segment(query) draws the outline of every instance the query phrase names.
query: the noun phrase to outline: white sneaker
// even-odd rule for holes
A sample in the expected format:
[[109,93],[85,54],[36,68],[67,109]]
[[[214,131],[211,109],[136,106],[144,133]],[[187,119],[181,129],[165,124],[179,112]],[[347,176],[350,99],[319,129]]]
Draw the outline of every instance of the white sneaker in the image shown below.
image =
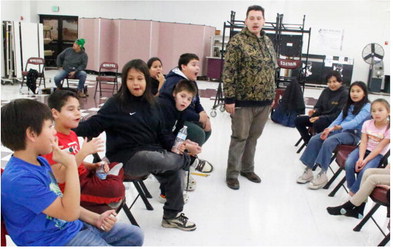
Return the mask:
[[185,187],[185,191],[194,191],[196,188],[196,181],[192,176],[192,175],[187,172],[185,176],[185,181],[184,179]]
[[326,171],[322,171],[322,169],[318,174],[315,179],[314,179],[309,183],[308,188],[311,189],[316,190],[321,188],[327,184],[328,180],[326,173]]
[[193,222],[189,221],[188,217],[185,216],[184,213],[180,213],[174,218],[169,219],[167,218],[163,218],[162,222],[162,226],[166,228],[177,228],[181,230],[188,231],[194,231],[196,228],[196,224]]
[[212,164],[211,163],[207,161],[202,159],[196,158],[191,166],[192,167],[197,171],[207,174],[212,172],[214,168]]
[[311,169],[307,167],[306,167],[303,173],[300,177],[297,178],[297,183],[302,184],[308,183],[308,182],[312,181],[314,177],[313,178],[313,174],[312,169]]

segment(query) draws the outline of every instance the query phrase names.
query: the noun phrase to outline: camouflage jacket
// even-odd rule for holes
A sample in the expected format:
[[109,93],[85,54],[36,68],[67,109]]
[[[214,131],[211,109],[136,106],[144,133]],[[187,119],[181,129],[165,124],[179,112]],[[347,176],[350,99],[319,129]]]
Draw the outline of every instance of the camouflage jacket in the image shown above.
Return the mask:
[[271,104],[275,94],[275,69],[277,64],[276,59],[276,54],[274,50],[273,44],[269,38],[263,33],[260,38],[251,33],[246,27],[241,32],[232,37],[227,47],[222,78],[224,85],[225,104],[229,104],[236,103],[236,106],[262,106]]

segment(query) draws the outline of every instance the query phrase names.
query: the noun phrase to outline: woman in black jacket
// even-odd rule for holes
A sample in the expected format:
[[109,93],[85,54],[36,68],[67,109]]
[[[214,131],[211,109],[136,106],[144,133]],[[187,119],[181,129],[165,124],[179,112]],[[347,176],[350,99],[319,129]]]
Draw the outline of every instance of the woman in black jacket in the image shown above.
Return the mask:
[[337,117],[341,111],[346,101],[348,94],[347,90],[342,84],[343,82],[340,73],[336,71],[332,71],[326,76],[326,80],[328,87],[323,90],[316,104],[313,109],[308,112],[308,115],[298,116],[295,120],[295,125],[305,143],[307,144],[311,137],[308,131],[308,127],[313,127],[316,134],[321,132],[333,122]]
[[150,89],[149,70],[145,62],[138,59],[128,62],[122,69],[122,84],[118,93],[106,101],[96,115],[81,123],[75,130],[78,136],[95,137],[106,131],[106,157],[112,162],[122,162],[126,175],[141,176],[151,173],[155,175],[157,179],[165,184],[167,201],[164,206],[164,213],[162,223],[162,227],[172,227],[184,230],[191,231],[196,229],[196,225],[187,218],[182,212],[184,204],[183,198],[181,169],[188,169],[190,161],[189,156],[185,154],[177,154],[170,152],[173,142],[170,132],[165,129],[164,120],[159,106],[155,101]]

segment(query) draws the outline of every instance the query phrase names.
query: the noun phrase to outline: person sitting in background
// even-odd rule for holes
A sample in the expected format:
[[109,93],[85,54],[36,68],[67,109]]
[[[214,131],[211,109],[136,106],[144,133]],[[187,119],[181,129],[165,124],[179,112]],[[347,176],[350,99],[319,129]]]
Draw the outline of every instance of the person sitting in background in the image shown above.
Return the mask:
[[390,139],[390,123],[389,119],[390,113],[390,105],[385,99],[375,99],[371,105],[371,111],[372,119],[364,122],[362,129],[361,141],[359,147],[350,153],[345,163],[346,179],[347,185],[350,191],[349,195],[353,195],[358,191],[363,173],[369,168],[376,168],[385,154],[386,154],[389,149]]
[[[357,81],[351,84],[346,104],[339,115],[324,131],[313,136],[310,140],[306,149],[300,158],[300,160],[306,167],[302,175],[297,178],[297,183],[302,184],[310,182],[308,188],[314,190],[322,188],[328,181],[326,173],[329,166],[332,154],[335,148],[340,144],[355,145],[359,142],[361,133],[361,128],[364,122],[370,118],[370,106],[366,84],[360,81]],[[313,175],[313,168],[318,166],[322,168],[315,179]]]
[[340,74],[336,71],[332,71],[326,76],[326,80],[328,88],[325,88],[322,92],[317,102],[312,110],[309,110],[308,115],[298,116],[295,120],[295,125],[301,136],[303,140],[307,145],[311,137],[308,131],[308,127],[313,127],[315,133],[320,133],[334,121],[337,117],[341,111],[345,103],[348,93],[346,89],[342,84],[342,79]]
[[[143,234],[140,228],[131,224],[117,223],[116,212],[111,210],[98,214],[80,207],[80,186],[76,161],[74,156],[60,149],[57,143],[56,132],[54,128],[52,114],[48,106],[35,100],[27,99],[15,99],[1,108],[1,141],[4,146],[14,151],[6,166],[1,178],[1,213],[8,233],[15,244],[21,246],[141,246],[143,242]],[[61,192],[54,176],[51,168],[46,159],[40,155],[53,153],[53,159],[64,166],[66,185],[63,193]]]
[[88,60],[88,57],[84,49],[85,39],[79,39],[74,42],[73,46],[62,51],[57,57],[56,63],[60,70],[53,79],[55,83],[57,88],[61,88],[61,82],[66,78],[75,78],[79,79],[77,90],[77,96],[80,98],[86,98],[87,96],[84,92],[85,87],[85,82],[88,74],[84,71],[86,68]]
[[157,96],[161,88],[165,81],[165,78],[162,72],[163,71],[162,67],[162,63],[160,59],[157,57],[153,57],[148,60],[147,65],[149,69],[151,84],[151,91],[153,95]]
[[[186,121],[185,124],[188,128],[188,134],[187,138],[192,141],[198,143],[200,147],[207,141],[211,134],[211,123],[209,118],[200,102],[197,83],[196,82],[199,71],[199,58],[196,54],[186,53],[180,56],[177,67],[170,71],[166,78],[166,80],[160,91],[160,95],[172,96],[174,87],[180,80],[185,79],[190,80],[195,85],[197,92],[190,105],[185,111],[184,117]],[[206,160],[199,159],[195,160],[194,167],[204,173],[209,173],[213,171],[213,166]]]
[[[86,137],[82,147],[80,147],[77,135],[71,129],[78,127],[79,122],[81,118],[80,104],[74,92],[65,90],[57,90],[48,97],[48,104],[51,109],[55,122],[56,135],[58,139],[58,144],[61,149],[68,151],[75,156],[78,167],[78,171],[81,188],[81,206],[94,212],[101,213],[110,209],[115,209],[119,207],[125,195],[125,188],[123,182],[123,170],[120,170],[122,165],[112,165],[111,170],[106,162],[89,163],[84,160],[87,156],[98,152],[103,151],[104,142],[100,139],[95,138],[88,142]],[[47,159],[52,168],[52,170],[61,190],[64,191],[64,187],[67,183],[65,181],[65,167],[53,160],[52,153],[42,156]],[[107,175],[106,179],[100,179],[95,172],[102,166],[104,171]]]
[[343,204],[339,206],[333,207],[327,207],[328,213],[332,215],[343,215],[360,219],[363,217],[363,213],[366,203],[368,197],[377,186],[384,187],[390,190],[390,164],[383,168],[370,168],[366,170],[362,178],[360,188],[351,198],[350,200]]

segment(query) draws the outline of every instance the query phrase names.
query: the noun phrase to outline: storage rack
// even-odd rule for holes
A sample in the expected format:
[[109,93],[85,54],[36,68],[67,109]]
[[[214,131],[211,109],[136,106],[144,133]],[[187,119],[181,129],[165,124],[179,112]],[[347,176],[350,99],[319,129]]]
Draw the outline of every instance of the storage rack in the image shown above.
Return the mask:
[[[308,60],[310,42],[311,32],[311,27],[307,31],[305,28],[305,16],[304,14],[302,24],[287,24],[283,23],[283,14],[277,14],[275,22],[266,22],[263,29],[273,42],[276,53],[279,66],[275,76],[276,86],[279,88],[286,87],[286,83],[290,82],[294,77],[281,75],[283,69],[299,70],[298,76],[296,77],[299,83],[304,87],[306,75],[306,68]],[[222,45],[220,52],[221,65],[219,85],[217,91],[214,103],[210,114],[213,118],[217,115],[216,108],[219,107],[221,112],[225,112],[224,104],[224,100],[222,84],[222,74],[224,62],[225,48],[225,35],[229,30],[229,39],[245,27],[244,21],[235,19],[236,12],[231,11],[230,17],[230,21],[224,22],[223,26]],[[300,42],[298,50],[295,52],[296,56],[288,56],[284,59],[281,51],[285,50],[285,46],[293,44],[285,44],[283,40],[284,36],[294,34],[300,37]],[[308,37],[306,53],[302,53],[303,43],[303,38],[306,33]],[[285,64],[296,65],[294,66],[286,67]],[[305,66],[301,66],[303,60]]]

